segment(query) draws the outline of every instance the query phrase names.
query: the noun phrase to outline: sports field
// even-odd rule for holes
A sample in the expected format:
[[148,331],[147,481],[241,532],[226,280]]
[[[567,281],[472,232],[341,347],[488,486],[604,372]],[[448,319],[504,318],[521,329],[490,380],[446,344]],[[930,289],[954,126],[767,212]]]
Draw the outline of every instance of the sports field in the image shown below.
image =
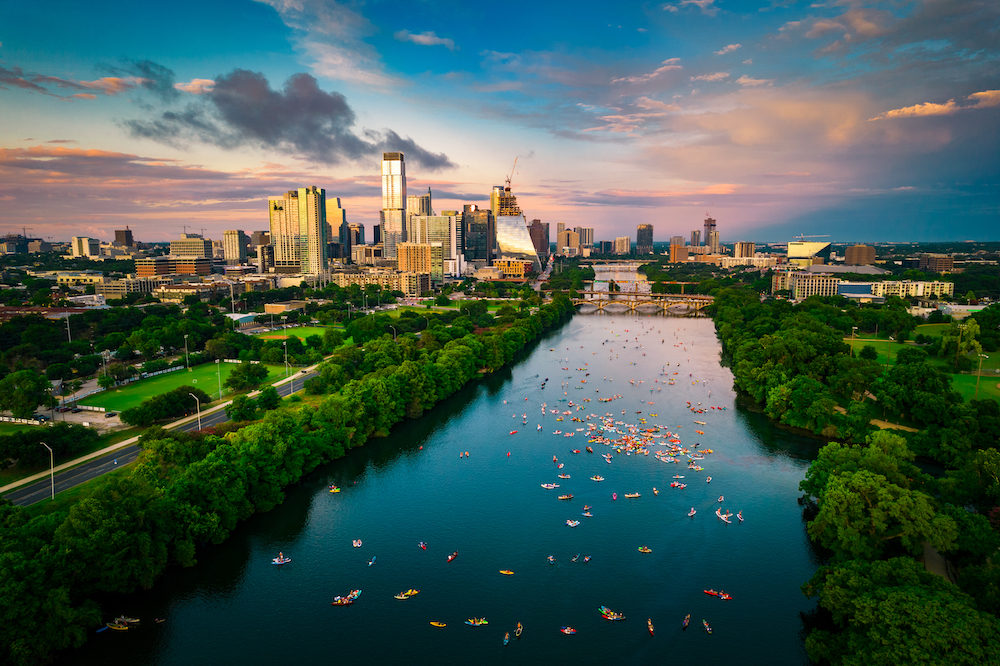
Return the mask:
[[[39,426],[24,424],[20,424],[5,422],[0,422],[0,436],[10,435],[15,433],[33,428],[38,428]],[[50,416],[50,413],[46,413],[45,416]]]
[[322,337],[327,328],[323,327],[304,326],[295,328],[265,332],[257,335],[263,339],[283,339],[287,337],[296,337],[303,341],[310,336],[315,335]]
[[[112,388],[85,398],[79,404],[102,407],[109,411],[120,411],[127,408],[137,406],[147,399],[174,389],[180,386],[190,386],[202,389],[217,401],[219,389],[219,378],[215,363],[208,363],[193,367],[190,372],[178,371],[135,382],[122,387]],[[219,363],[219,372],[221,376],[223,395],[229,392],[224,383],[236,365],[231,363]],[[282,378],[285,371],[283,366],[267,366],[270,372],[265,382],[270,383]]]

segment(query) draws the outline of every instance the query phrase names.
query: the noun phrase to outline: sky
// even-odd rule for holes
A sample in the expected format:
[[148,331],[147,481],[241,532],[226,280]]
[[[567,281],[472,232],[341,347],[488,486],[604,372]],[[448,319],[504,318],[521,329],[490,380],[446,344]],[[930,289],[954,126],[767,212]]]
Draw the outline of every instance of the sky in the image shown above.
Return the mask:
[[173,0],[19,3],[0,3],[0,232],[68,240],[72,235],[109,239],[128,224],[138,241],[165,242],[187,230],[220,239],[224,229],[267,230],[267,197],[310,184],[323,188],[369,231],[379,220],[381,150],[404,151],[410,194],[432,191],[435,212],[489,202],[489,190],[509,178],[526,217],[557,225],[595,227],[595,240],[635,235],[636,224],[652,223],[657,243],[700,228],[707,213],[717,220],[721,241],[786,241],[799,234],[838,241],[1000,240],[1000,2],[993,0],[794,1],[676,0],[667,3],[390,1],[338,2],[327,0]]

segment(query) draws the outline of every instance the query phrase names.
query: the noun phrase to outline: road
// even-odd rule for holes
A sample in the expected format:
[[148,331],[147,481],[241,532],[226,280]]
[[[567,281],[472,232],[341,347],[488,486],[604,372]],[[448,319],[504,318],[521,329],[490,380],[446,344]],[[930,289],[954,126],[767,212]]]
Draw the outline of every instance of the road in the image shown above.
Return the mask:
[[[96,458],[73,468],[56,474],[54,479],[55,493],[69,489],[134,461],[138,456],[140,449],[137,445],[129,445],[100,458]],[[52,481],[50,477],[7,493],[4,497],[16,505],[25,506],[50,498],[52,494]],[[165,429],[190,432],[227,422],[229,419],[224,409],[218,409],[202,416],[199,423],[198,419],[175,425],[168,425]],[[285,397],[302,389],[305,381],[316,376],[317,372],[300,373],[294,376],[290,382],[275,387],[281,397]]]

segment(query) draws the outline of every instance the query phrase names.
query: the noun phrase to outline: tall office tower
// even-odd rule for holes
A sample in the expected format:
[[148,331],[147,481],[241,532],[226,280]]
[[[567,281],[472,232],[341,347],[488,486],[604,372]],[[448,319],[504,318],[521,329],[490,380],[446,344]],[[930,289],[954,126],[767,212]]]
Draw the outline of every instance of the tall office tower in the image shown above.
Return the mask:
[[650,224],[639,224],[637,227],[637,237],[636,248],[637,254],[653,254],[653,226]]
[[178,256],[213,258],[214,254],[212,240],[203,238],[199,235],[185,233],[180,240],[170,241],[170,254]]
[[134,247],[134,241],[132,232],[127,225],[125,230],[115,230],[115,245],[126,247]]
[[676,235],[671,237],[670,242],[670,247],[677,246],[684,246],[685,242],[683,236]]
[[349,223],[349,227],[351,246],[352,248],[356,246],[365,244],[364,223]]
[[341,205],[340,197],[328,198],[326,204],[327,228],[328,240],[340,243],[340,257],[351,257],[351,235],[349,225],[346,218],[346,211]]
[[493,252],[496,242],[495,220],[491,209],[481,209],[474,204],[463,206],[462,221],[465,259],[470,262],[477,262],[483,266],[492,265]]
[[257,263],[258,273],[263,274],[269,273],[275,266],[275,247],[271,245],[257,245]]
[[549,223],[543,223],[538,219],[534,219],[529,227],[529,233],[537,253],[540,259],[544,259],[548,258],[550,251]]
[[405,225],[407,216],[406,211],[407,201],[404,156],[403,152],[383,152],[383,157],[381,165],[382,187],[382,209],[380,215],[381,236],[384,247],[384,256],[388,258],[396,258],[396,245],[407,240]]
[[599,254],[612,254],[614,251],[615,245],[614,241],[600,241],[597,246]]
[[458,216],[456,211],[450,211],[456,215],[424,216],[411,216],[407,233],[408,243],[425,244],[431,246],[431,259],[433,268],[430,272],[432,281],[442,281],[445,276],[460,276],[465,262],[463,254],[463,219]]
[[307,275],[318,275],[327,269],[327,244],[329,240],[327,234],[325,190],[312,186],[286,192],[285,196],[268,198],[271,242],[275,249],[275,268],[277,272],[290,273],[300,272]]
[[631,237],[616,237],[614,244],[614,253],[618,255],[627,255],[631,253]]
[[579,256],[581,245],[580,236],[576,231],[570,230],[565,230],[557,234],[557,254],[568,256]]
[[254,247],[261,245],[270,245],[270,235],[268,231],[253,231],[250,236],[250,245]]
[[432,207],[432,197],[431,190],[428,186],[427,194],[421,195],[408,195],[406,198],[406,205],[407,217],[415,215],[431,216],[434,215]]
[[690,244],[693,248],[701,245],[701,230],[691,230],[691,240]]
[[709,232],[707,239],[707,245],[709,249],[709,254],[718,254],[719,250],[719,231],[713,230]]
[[382,236],[381,231],[382,227],[381,224],[374,224],[373,227],[372,234],[373,238],[372,241],[373,245],[380,245],[382,242]]
[[579,236],[579,245],[582,247],[592,247],[594,240],[594,229],[585,227],[576,227],[573,229]]
[[734,258],[752,258],[755,253],[755,244],[752,242],[736,242],[734,245]]
[[541,272],[541,263],[529,233],[525,218],[509,185],[498,193],[496,186],[491,196],[491,204],[496,204],[496,209],[500,214],[495,216],[497,249],[499,258],[519,259],[525,261],[531,261],[534,271]]
[[566,226],[564,222],[560,222],[558,223],[557,224],[557,236],[562,233],[566,230]]
[[716,227],[716,220],[710,217],[706,217],[704,221],[704,233],[703,235],[705,244],[709,245],[710,232],[715,231]]
[[397,245],[397,254],[398,270],[405,272],[425,273],[433,275],[432,258],[432,249],[430,244],[422,243],[405,242]]
[[859,245],[851,246],[846,249],[846,255],[845,264],[850,265],[869,265],[875,262],[876,255],[874,246]]
[[100,240],[86,237],[73,237],[71,240],[71,249],[73,257],[93,257],[100,256]]
[[248,236],[241,230],[225,230],[223,238],[223,246],[224,258],[227,265],[241,265],[245,263],[247,258],[247,250]]

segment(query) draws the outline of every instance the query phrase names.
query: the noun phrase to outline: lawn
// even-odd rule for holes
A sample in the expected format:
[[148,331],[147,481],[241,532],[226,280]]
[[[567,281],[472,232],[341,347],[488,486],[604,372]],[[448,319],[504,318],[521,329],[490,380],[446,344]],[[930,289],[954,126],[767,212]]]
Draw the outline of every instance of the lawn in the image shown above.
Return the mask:
[[[994,374],[989,376],[985,374],[979,378],[979,400],[990,398],[1000,401],[1000,375]],[[977,377],[974,375],[952,375],[952,387],[961,394],[966,401],[974,399],[976,391],[976,385]]]
[[20,424],[5,422],[0,422],[0,436],[10,435],[28,429],[41,427],[42,426],[37,426],[25,424]]
[[[845,338],[845,342],[854,347],[854,354],[858,354],[864,347],[869,345],[875,347],[878,353],[877,363],[884,366],[888,360],[890,364],[894,364],[898,351],[907,346],[902,343],[892,342],[885,340],[880,340],[855,338],[853,341],[849,338]],[[888,358],[891,349],[891,359]]]
[[918,334],[922,334],[926,336],[940,337],[950,326],[950,324],[923,324],[917,326],[914,332],[914,336]]
[[296,337],[304,342],[307,337],[314,335],[322,337],[326,330],[326,327],[321,327],[306,326],[295,328],[265,332],[256,335],[264,339],[283,339],[287,337]]
[[[103,407],[110,411],[118,411],[141,404],[146,399],[169,391],[181,386],[193,386],[201,389],[217,400],[219,388],[219,378],[215,363],[207,363],[191,368],[191,372],[178,371],[143,380],[95,394],[79,402],[84,405]],[[223,395],[230,391],[223,384],[237,364],[229,363],[218,364],[221,376]],[[283,366],[268,366],[269,374],[265,382],[270,383],[282,378],[285,373]]]

